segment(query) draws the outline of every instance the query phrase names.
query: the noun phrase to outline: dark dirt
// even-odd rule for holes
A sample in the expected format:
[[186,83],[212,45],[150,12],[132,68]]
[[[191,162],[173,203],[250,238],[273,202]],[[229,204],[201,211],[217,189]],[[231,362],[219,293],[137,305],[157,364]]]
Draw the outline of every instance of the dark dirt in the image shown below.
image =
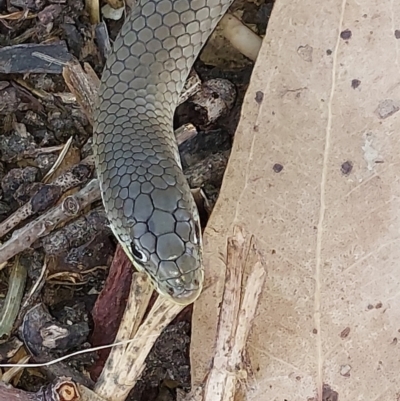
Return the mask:
[[[58,170],[58,175],[87,156],[90,149],[91,126],[81,109],[70,97],[62,76],[60,65],[40,62],[35,57],[36,51],[63,61],[74,57],[82,63],[87,61],[100,76],[104,63],[105,41],[95,35],[102,30],[91,26],[82,0],[0,0],[0,120],[0,222],[4,220],[43,188],[42,180],[57,158],[59,151],[45,151],[52,146],[64,145],[72,136],[71,150]],[[36,355],[36,361],[47,360],[79,350],[90,348],[93,329],[92,311],[98,295],[101,291],[115,252],[116,243],[107,226],[101,203],[97,202],[75,222],[69,222],[57,232],[35,243],[34,249],[26,251],[19,258],[26,268],[29,277],[25,289],[26,296],[39,278],[45,260],[48,268],[47,278],[31,297],[29,308],[21,310],[10,336],[0,344],[0,364],[25,355],[19,341],[24,341],[26,352]],[[253,65],[249,60],[245,67],[233,70],[218,68],[198,60],[195,69],[203,81],[215,78],[225,78],[235,85],[237,93],[236,101],[230,111],[212,124],[208,124],[198,107],[188,101],[178,108],[175,119],[175,127],[191,122],[197,128],[198,134],[179,149],[187,155],[184,165],[191,187],[202,186],[212,206],[216,201],[238,121],[243,98],[250,79]],[[129,398],[137,400],[174,400],[176,388],[190,389],[189,345],[190,341],[190,307],[168,327],[157,341],[147,361],[146,371]],[[49,369],[25,369],[16,384],[21,389],[36,391],[59,374],[69,374],[87,385],[90,380],[87,373],[99,357],[94,353],[87,353]],[[272,2],[261,0],[258,5],[238,0],[232,7],[244,10],[242,20],[256,27],[259,34],[265,34],[267,17],[271,11]],[[65,329],[67,334],[53,349],[43,352],[43,344],[36,342],[34,348],[32,342],[36,335],[38,322]],[[0,270],[0,308],[7,292],[9,268]],[[112,40],[120,29],[123,21],[106,21]],[[34,218],[47,206],[41,208],[40,196],[36,196],[40,204],[36,206]],[[18,56],[12,65],[5,63],[10,54]],[[36,316],[31,326],[27,325],[29,316]],[[40,314],[30,315],[35,308],[40,308]],[[12,232],[3,237],[2,242],[11,236]]]

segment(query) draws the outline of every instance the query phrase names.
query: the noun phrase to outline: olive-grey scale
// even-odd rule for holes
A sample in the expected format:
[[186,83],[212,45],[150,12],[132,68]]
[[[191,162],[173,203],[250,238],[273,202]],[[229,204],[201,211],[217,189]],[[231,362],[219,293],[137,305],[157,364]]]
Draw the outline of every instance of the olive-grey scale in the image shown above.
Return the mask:
[[132,13],[127,17],[108,58],[102,76],[98,102],[94,117],[94,153],[104,206],[113,232],[136,267],[148,274],[159,293],[170,298],[174,303],[185,304],[193,302],[200,293],[203,285],[202,248],[201,233],[198,212],[186,179],[183,173],[173,127],[173,117],[179,97],[191,68],[201,49],[219,21],[231,4],[233,0],[139,0]]

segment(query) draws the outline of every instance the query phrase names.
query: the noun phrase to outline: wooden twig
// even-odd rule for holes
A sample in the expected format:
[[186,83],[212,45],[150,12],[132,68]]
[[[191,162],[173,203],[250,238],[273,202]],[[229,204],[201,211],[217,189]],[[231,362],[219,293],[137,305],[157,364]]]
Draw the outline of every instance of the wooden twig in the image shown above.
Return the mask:
[[[228,238],[227,245],[226,279],[220,315],[219,320],[215,354],[210,372],[204,384],[204,391],[198,388],[194,389],[185,399],[185,401],[234,401],[238,381],[246,376],[244,360],[243,356],[249,332],[255,315],[261,292],[263,288],[266,276],[266,266],[258,250],[253,235],[248,241],[242,228],[236,226],[232,237]],[[248,273],[247,281],[243,277]]]
[[235,48],[248,58],[255,62],[257,58],[259,51],[261,47],[262,39],[255,33],[245,25],[237,18],[233,14],[227,13],[223,17],[220,22],[221,33],[231,44]]
[[78,192],[64,199],[62,203],[52,208],[37,219],[28,224],[22,228],[14,232],[11,238],[0,247],[0,265],[19,253],[31,246],[36,240],[49,234],[59,223],[76,215],[84,208],[100,198],[100,190],[97,180],[92,180],[89,184]]
[[106,400],[113,401],[124,401],[137,382],[145,366],[145,359],[159,336],[166,326],[183,310],[184,306],[174,304],[165,298],[159,296],[143,323],[139,326],[147,307],[153,289],[146,275],[137,273],[133,277],[131,289],[126,308],[117,336],[118,341],[134,338],[129,344],[114,347],[110,354],[102,373],[95,387],[95,392]]
[[72,56],[68,51],[67,44],[63,41],[59,41],[54,43],[44,44],[38,44],[30,43],[4,47],[0,49],[0,73],[7,74],[23,74],[28,73],[33,74],[35,73],[60,74],[65,64],[71,60]]
[[84,63],[84,70],[78,61],[74,60],[66,65],[63,71],[63,76],[66,84],[71,92],[75,97],[85,114],[92,126],[93,124],[93,114],[99,86],[100,86],[100,81],[93,69],[88,63]]
[[18,209],[6,219],[0,223],[0,238],[9,232],[25,220],[37,213],[46,209],[49,202],[54,204],[66,191],[86,182],[90,177],[94,169],[94,160],[93,156],[89,156],[78,164],[72,167],[52,181],[49,185],[44,187],[25,204]]
[[[149,284],[147,275],[143,273],[134,273],[133,276],[130,294],[122,320],[116,338],[116,342],[121,342],[133,338],[136,334],[146,312],[153,290],[152,286]],[[122,364],[125,355],[128,345],[112,348],[109,358],[103,370],[103,377],[107,377],[112,369],[113,362],[115,365]],[[99,387],[104,386],[99,381],[98,385]]]

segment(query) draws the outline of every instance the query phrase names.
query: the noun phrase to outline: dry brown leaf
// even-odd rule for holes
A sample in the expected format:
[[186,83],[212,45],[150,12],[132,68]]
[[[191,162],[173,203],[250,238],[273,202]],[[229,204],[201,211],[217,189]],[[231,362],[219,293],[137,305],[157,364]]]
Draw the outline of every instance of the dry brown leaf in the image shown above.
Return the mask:
[[400,187],[398,176],[400,157],[400,3],[392,1],[354,0],[314,1],[276,0],[274,8],[243,107],[242,114],[220,196],[205,232],[205,264],[208,280],[216,284],[205,290],[194,308],[192,349],[193,385],[199,385],[207,374],[215,348],[215,336],[225,268],[220,254],[225,252],[226,238],[232,234],[232,227],[238,223],[259,240],[268,268],[268,275],[247,348],[250,373],[242,388],[247,400],[371,400],[380,401],[397,400],[400,392],[400,360],[397,339],[400,335]]

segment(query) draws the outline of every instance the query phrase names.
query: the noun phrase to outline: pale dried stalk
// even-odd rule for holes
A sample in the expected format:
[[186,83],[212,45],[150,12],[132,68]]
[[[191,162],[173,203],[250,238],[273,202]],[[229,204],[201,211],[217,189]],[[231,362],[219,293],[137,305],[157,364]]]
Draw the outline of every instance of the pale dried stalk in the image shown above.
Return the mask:
[[73,138],[72,136],[71,136],[63,147],[57,159],[51,168],[46,174],[43,178],[42,181],[44,183],[48,183],[50,178],[54,174],[65,158],[66,155],[71,146]]
[[[234,401],[238,380],[246,376],[244,367],[243,356],[249,332],[255,315],[261,292],[263,288],[266,276],[266,267],[255,245],[254,236],[247,242],[243,230],[239,227],[235,227],[233,237],[228,238],[227,251],[227,273],[219,321],[215,355],[212,367],[204,386],[204,391],[202,395],[198,388],[193,390],[191,394],[184,400],[189,401]],[[243,276],[245,272],[250,272],[249,276],[244,283]],[[254,266],[251,263],[255,260]]]
[[[146,274],[142,273],[134,273],[132,279],[130,292],[125,311],[120,324],[118,332],[114,342],[120,342],[131,339],[134,337],[142,321],[150,300],[153,290]],[[101,374],[96,385],[96,391],[100,394],[104,394],[106,388],[109,392],[109,386],[113,387],[114,378],[122,375],[124,377],[130,373],[126,371],[126,365],[124,361],[129,344],[125,344],[116,346],[112,348]]]
[[234,342],[235,334],[238,323],[238,319],[241,295],[241,287],[245,257],[245,241],[243,233],[240,229],[236,228],[234,232],[234,237],[228,238],[227,251],[227,262],[226,279],[222,305],[219,319],[218,330],[218,334],[216,342],[216,350],[211,371],[205,387],[204,399],[213,401],[224,400],[225,391],[232,386],[232,381],[235,380],[235,371],[231,371],[230,366],[230,360]]
[[[145,359],[159,336],[164,329],[184,308],[184,306],[174,304],[163,297],[159,296],[143,323],[137,331],[132,342],[127,345],[123,354],[120,349],[120,357],[118,364],[110,358],[112,358],[111,353],[107,361],[108,369],[104,369],[95,387],[95,393],[109,401],[124,401],[135,385],[145,366]],[[143,293],[138,295],[131,289],[128,301],[130,311],[125,314],[120,326],[128,326],[131,322],[127,319],[142,307],[135,306],[135,302],[144,303],[148,296],[147,290],[143,289]],[[149,281],[143,280],[141,284],[151,286]],[[128,335],[129,329],[122,329],[124,335]],[[139,320],[137,318],[133,325],[135,326]],[[144,299],[139,299],[143,296]]]
[[262,39],[255,33],[238,19],[233,15],[228,13],[223,16],[220,23],[221,32],[230,43],[235,48],[244,55],[253,61],[256,61],[262,43]]
[[80,394],[80,398],[79,401],[105,401],[105,400],[93,391],[86,387],[78,383],[79,384],[76,384]]
[[[21,367],[14,367],[9,369],[5,372],[4,373],[1,378],[1,381],[5,383],[10,383],[13,378],[22,371],[23,368]],[[30,357],[31,356],[23,356],[18,362],[18,363],[23,364],[27,363],[29,361]]]

